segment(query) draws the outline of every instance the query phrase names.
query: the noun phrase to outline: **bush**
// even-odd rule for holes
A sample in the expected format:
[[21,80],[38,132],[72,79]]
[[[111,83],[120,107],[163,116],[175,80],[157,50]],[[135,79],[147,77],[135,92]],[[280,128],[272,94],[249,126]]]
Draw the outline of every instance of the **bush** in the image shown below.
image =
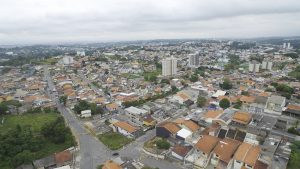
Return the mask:
[[164,139],[160,139],[162,140],[157,140],[156,143],[155,143],[158,149],[162,149],[166,150],[170,148],[170,146],[171,146],[169,142]]
[[199,96],[197,100],[197,106],[199,107],[203,107],[204,106],[206,102],[206,98],[204,97]]
[[219,103],[219,106],[224,109],[228,109],[226,108],[230,107],[230,101],[227,99],[226,98],[222,99]]

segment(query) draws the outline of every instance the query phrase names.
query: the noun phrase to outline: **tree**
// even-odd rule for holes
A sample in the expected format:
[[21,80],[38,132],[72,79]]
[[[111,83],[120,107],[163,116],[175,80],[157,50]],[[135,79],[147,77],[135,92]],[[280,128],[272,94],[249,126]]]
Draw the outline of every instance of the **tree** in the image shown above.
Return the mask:
[[239,109],[240,109],[243,103],[241,102],[243,101],[238,100],[238,101],[234,106],[234,108]]
[[69,98],[65,95],[61,96],[59,99],[60,103],[63,103],[65,106],[67,102],[67,98]]
[[225,90],[228,90],[232,88],[232,84],[230,80],[227,78],[226,78],[222,81],[224,82],[220,84],[220,87]]
[[203,107],[204,106],[206,102],[206,98],[201,96],[198,96],[197,101],[197,106],[199,107]]
[[66,139],[66,133],[70,133],[70,132],[69,128],[66,127],[64,121],[63,117],[58,117],[55,121],[47,124],[42,127],[42,131],[41,131],[44,137],[48,138],[50,140],[55,144],[64,143]]
[[158,149],[165,149],[165,150],[169,149],[171,145],[170,144],[169,142],[164,139],[159,139],[161,140],[157,140],[155,143]]
[[219,103],[219,106],[224,109],[228,109],[226,108],[230,107],[230,101],[227,99],[226,98],[222,99]]
[[5,114],[8,110],[8,108],[5,104],[1,103],[0,104],[0,114]]
[[198,75],[197,74],[193,74],[190,79],[191,82],[195,82],[198,81]]

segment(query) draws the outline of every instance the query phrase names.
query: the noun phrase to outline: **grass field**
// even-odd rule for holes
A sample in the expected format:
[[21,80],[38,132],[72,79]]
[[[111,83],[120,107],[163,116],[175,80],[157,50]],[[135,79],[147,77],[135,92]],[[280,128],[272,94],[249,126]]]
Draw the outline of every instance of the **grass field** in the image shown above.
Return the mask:
[[133,139],[129,138],[126,137],[118,133],[112,132],[108,133],[106,133],[99,135],[98,136],[99,140],[109,148],[112,150],[116,150],[121,148],[125,145],[133,141]]
[[[58,114],[53,113],[49,113],[47,114],[35,114],[17,115],[10,115],[0,116],[0,133],[2,133],[14,128],[19,124],[21,126],[26,126],[30,125],[34,133],[35,132],[39,132],[44,123],[53,121],[60,115]],[[4,122],[2,125],[2,121],[4,117]]]
[[[55,113],[45,113],[41,114],[34,114],[14,115],[10,115],[0,116],[0,135],[4,134],[12,129],[16,128],[17,125],[24,126],[30,126],[32,130],[33,134],[40,134],[41,129],[43,125],[47,124],[49,122],[55,121],[57,117],[61,116],[60,115]],[[74,146],[75,140],[74,142],[74,138],[71,133],[66,133],[66,137],[67,137],[65,142],[61,144],[55,144],[49,140],[45,139],[43,145],[44,145],[39,151],[31,153],[32,157],[29,159],[34,160],[39,159],[44,157],[64,150],[70,147]],[[0,168],[10,169],[12,167],[8,161],[1,161],[0,159]],[[2,125],[2,120],[4,118],[4,122]]]

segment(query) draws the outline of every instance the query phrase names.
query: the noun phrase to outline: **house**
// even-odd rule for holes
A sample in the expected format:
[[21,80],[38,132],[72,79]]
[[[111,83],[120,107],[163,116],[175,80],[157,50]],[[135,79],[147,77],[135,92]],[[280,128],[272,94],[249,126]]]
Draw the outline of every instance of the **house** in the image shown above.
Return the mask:
[[241,142],[232,139],[224,138],[223,140],[219,141],[215,148],[214,148],[211,160],[211,163],[212,165],[217,167],[218,168],[225,168],[230,169],[232,166],[233,161],[233,157],[235,152],[239,146]]
[[287,116],[294,117],[300,119],[300,105],[294,104],[288,104],[288,106],[284,108],[282,114]]
[[231,122],[232,124],[245,126],[249,124],[250,123],[252,119],[252,115],[251,114],[246,112],[242,112],[238,111],[239,112],[235,112],[232,118],[232,122]]
[[146,127],[150,127],[155,126],[157,121],[149,114],[143,117],[143,125],[148,126]]
[[219,143],[220,139],[214,136],[207,135],[203,135],[198,141],[195,145],[196,152],[199,154],[196,165],[202,168],[203,168],[209,163],[211,156],[211,154],[217,144]]
[[173,96],[173,99],[180,104],[186,104],[184,103],[192,98],[187,94],[184,92],[178,92],[177,94]]
[[102,169],[122,169],[122,167],[118,164],[111,160],[107,160],[109,161],[106,161],[103,165]]
[[127,137],[129,137],[133,138],[138,136],[139,134],[139,129],[133,126],[126,122],[122,121],[118,121],[118,122],[112,124],[112,125],[114,132],[117,132]]
[[219,124],[215,123],[213,123],[213,124],[205,128],[201,133],[202,135],[206,135],[215,136],[219,133],[221,126]]
[[149,111],[142,109],[131,106],[132,107],[129,107],[124,110],[126,114],[130,119],[132,122],[142,125],[142,117],[143,117],[149,113]]
[[206,112],[201,118],[206,122],[211,124],[213,119],[215,119],[219,117],[223,112],[223,110],[210,110]]
[[180,140],[185,141],[189,139],[190,137],[191,139],[192,133],[191,131],[184,128],[183,128],[176,133],[176,138]]
[[63,166],[55,168],[53,169],[71,169],[70,165],[67,165]]
[[221,96],[224,96],[228,93],[226,91],[218,90],[217,89],[217,93],[216,91],[212,96],[212,98],[217,98]]
[[171,137],[175,138],[178,131],[182,129],[175,123],[173,122],[165,122],[163,123],[162,123],[156,126],[156,136],[159,137],[166,138]]
[[273,96],[269,97],[266,103],[266,105],[264,111],[264,112],[277,115],[281,115],[283,109],[286,104],[286,98],[281,96],[271,95]]
[[198,124],[191,120],[186,120],[182,118],[178,118],[180,119],[176,119],[174,122],[182,128],[184,128],[192,132],[192,133],[197,132],[200,128],[200,126]]
[[118,110],[118,105],[115,103],[111,103],[109,104],[108,104],[105,106],[107,110],[111,113],[116,113]]
[[70,164],[71,164],[73,157],[72,153],[70,151],[66,150],[55,154],[54,154],[56,165],[57,163],[57,167],[64,166]]
[[88,118],[86,117],[91,117],[92,115],[91,110],[85,110],[81,111],[81,117]]
[[233,169],[241,169],[245,168],[250,169],[254,169],[255,164],[258,159],[259,158],[261,149],[260,148],[258,145],[253,145],[245,142],[241,144],[235,153],[234,158]]
[[172,148],[171,155],[174,157],[180,160],[184,160],[186,158],[193,148],[191,145],[183,145],[177,144]]
[[54,155],[49,155],[51,156],[44,157],[44,158],[33,161],[33,164],[36,169],[50,169],[56,167],[56,164]]
[[257,96],[254,102],[255,103],[252,103],[249,105],[247,110],[249,110],[247,111],[253,114],[260,114],[264,113],[264,109],[268,98],[264,96]]

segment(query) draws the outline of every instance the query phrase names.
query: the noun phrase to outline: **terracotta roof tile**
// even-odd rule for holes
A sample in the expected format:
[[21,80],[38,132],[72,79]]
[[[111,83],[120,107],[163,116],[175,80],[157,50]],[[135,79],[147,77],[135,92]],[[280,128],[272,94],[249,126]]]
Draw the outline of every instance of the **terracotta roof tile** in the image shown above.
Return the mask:
[[203,135],[203,137],[199,139],[197,143],[195,144],[195,148],[207,154],[208,154],[213,150],[220,140],[218,137],[216,137],[208,135]]
[[252,119],[252,115],[250,113],[244,112],[235,112],[234,116],[232,118],[233,121],[238,122],[244,124],[248,124],[251,120]]
[[163,127],[173,134],[176,134],[181,128],[179,126],[172,122],[168,122],[164,124]]
[[228,163],[231,159],[237,149],[240,144],[240,142],[236,140],[226,138],[221,141],[219,141],[217,145],[213,151],[215,154],[219,156],[219,159],[223,161]]
[[132,133],[138,130],[137,128],[133,126],[126,122],[120,121],[117,122],[113,124],[113,125],[121,128],[125,130],[130,133]]

